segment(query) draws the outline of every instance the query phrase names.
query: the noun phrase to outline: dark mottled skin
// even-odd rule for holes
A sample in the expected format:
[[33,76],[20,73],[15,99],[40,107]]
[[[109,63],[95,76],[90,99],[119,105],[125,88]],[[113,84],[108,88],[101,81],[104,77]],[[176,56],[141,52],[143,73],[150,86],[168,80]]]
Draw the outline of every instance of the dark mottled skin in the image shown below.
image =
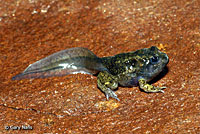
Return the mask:
[[146,48],[131,52],[127,53],[122,53],[114,56],[108,57],[99,58],[89,50],[85,48],[78,47],[65,50],[58,52],[36,62],[28,66],[23,73],[16,75],[11,79],[16,80],[27,78],[43,78],[53,76],[61,76],[69,74],[83,73],[88,74],[98,74],[97,79],[97,84],[100,89],[105,93],[107,99],[111,97],[119,100],[113,90],[114,90],[119,86],[117,85],[125,86],[129,87],[138,86],[146,92],[164,92],[162,89],[166,87],[156,87],[147,83],[149,81],[159,74],[167,64],[169,60],[167,55],[159,50],[157,47],[154,46],[150,48]]
[[108,69],[108,71],[104,71],[99,73],[98,76],[98,80],[97,80],[99,88],[104,92],[105,92],[107,98],[112,97],[118,100],[117,96],[112,90],[116,89],[118,86],[118,84],[122,86],[126,86],[130,87],[139,85],[141,89],[142,89],[146,92],[163,92],[162,88],[166,88],[164,87],[155,87],[151,85],[147,84],[147,82],[154,78],[156,76],[161,72],[168,62],[168,57],[165,53],[161,52],[158,48],[153,46],[154,47],[141,49],[134,52],[124,53],[116,55],[112,57],[108,57],[102,58],[103,65]]

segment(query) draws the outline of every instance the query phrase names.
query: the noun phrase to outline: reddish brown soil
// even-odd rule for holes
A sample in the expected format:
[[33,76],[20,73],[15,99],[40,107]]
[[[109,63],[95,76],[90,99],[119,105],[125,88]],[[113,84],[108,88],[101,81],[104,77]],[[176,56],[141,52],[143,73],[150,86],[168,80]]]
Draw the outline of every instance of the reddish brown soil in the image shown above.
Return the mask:
[[[70,0],[4,0],[0,2],[0,120],[0,133],[66,133],[142,133],[149,134],[164,133],[193,134],[200,133],[200,5],[200,0],[142,0],[98,1],[80,0],[76,1]],[[96,87],[96,77],[88,75],[79,74],[62,77],[55,77],[43,79],[12,81],[11,78],[15,75],[23,71],[28,65],[57,51],[73,47],[87,47],[99,56],[110,56],[123,52],[134,51],[138,49],[152,46],[153,45],[157,46],[163,51],[167,53],[170,59],[168,66],[168,73],[154,84],[167,87],[164,94],[160,93],[148,94],[140,91],[137,87],[131,88],[120,87],[116,92],[121,102],[112,99],[106,101],[104,94]],[[32,130],[5,130],[5,127],[21,127],[22,125],[34,127]]]

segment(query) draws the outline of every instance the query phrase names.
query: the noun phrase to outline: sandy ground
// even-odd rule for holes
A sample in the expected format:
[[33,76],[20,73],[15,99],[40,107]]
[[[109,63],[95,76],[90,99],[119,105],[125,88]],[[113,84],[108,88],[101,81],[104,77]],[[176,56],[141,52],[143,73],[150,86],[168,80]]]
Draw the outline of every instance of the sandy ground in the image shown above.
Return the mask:
[[[200,0],[132,0],[113,0],[109,1],[103,0],[96,1],[82,0],[7,0],[5,1],[0,1],[0,133],[91,133],[134,133],[155,134],[157,133],[196,134],[200,133],[200,5]],[[116,93],[121,101],[119,102],[113,99],[106,101],[105,95],[97,88],[96,82],[97,78],[93,76],[80,74],[61,77],[55,77],[44,79],[30,79],[15,81],[10,80],[13,76],[21,72],[30,64],[55,52],[69,48],[76,47],[87,47],[100,57],[113,55],[124,52],[133,51],[154,45],[169,55],[170,61],[168,65],[168,73],[154,83],[154,85],[162,86],[166,86],[165,93],[155,93],[149,94],[140,91],[138,87],[129,88],[119,87]]]

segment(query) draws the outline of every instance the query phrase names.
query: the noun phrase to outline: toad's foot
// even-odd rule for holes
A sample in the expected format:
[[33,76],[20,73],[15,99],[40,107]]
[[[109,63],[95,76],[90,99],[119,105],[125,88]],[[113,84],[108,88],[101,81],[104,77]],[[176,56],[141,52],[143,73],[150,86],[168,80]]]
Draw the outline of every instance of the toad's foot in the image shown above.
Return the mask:
[[145,92],[149,92],[153,93],[160,92],[164,93],[163,89],[167,88],[165,87],[156,87],[145,82],[147,81],[144,79],[139,79],[139,87],[145,91]]
[[111,97],[119,101],[121,100],[119,99],[118,99],[117,95],[113,92],[115,91],[113,91],[109,89],[105,91],[105,94],[108,101],[110,96]]

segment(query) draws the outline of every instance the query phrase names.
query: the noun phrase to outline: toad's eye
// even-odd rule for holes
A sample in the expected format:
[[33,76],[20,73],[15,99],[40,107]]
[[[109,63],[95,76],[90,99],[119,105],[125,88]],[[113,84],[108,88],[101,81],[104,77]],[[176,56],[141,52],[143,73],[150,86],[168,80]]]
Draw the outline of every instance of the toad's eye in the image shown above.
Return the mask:
[[151,63],[154,64],[158,63],[159,59],[159,57],[155,56],[153,56],[150,60]]

